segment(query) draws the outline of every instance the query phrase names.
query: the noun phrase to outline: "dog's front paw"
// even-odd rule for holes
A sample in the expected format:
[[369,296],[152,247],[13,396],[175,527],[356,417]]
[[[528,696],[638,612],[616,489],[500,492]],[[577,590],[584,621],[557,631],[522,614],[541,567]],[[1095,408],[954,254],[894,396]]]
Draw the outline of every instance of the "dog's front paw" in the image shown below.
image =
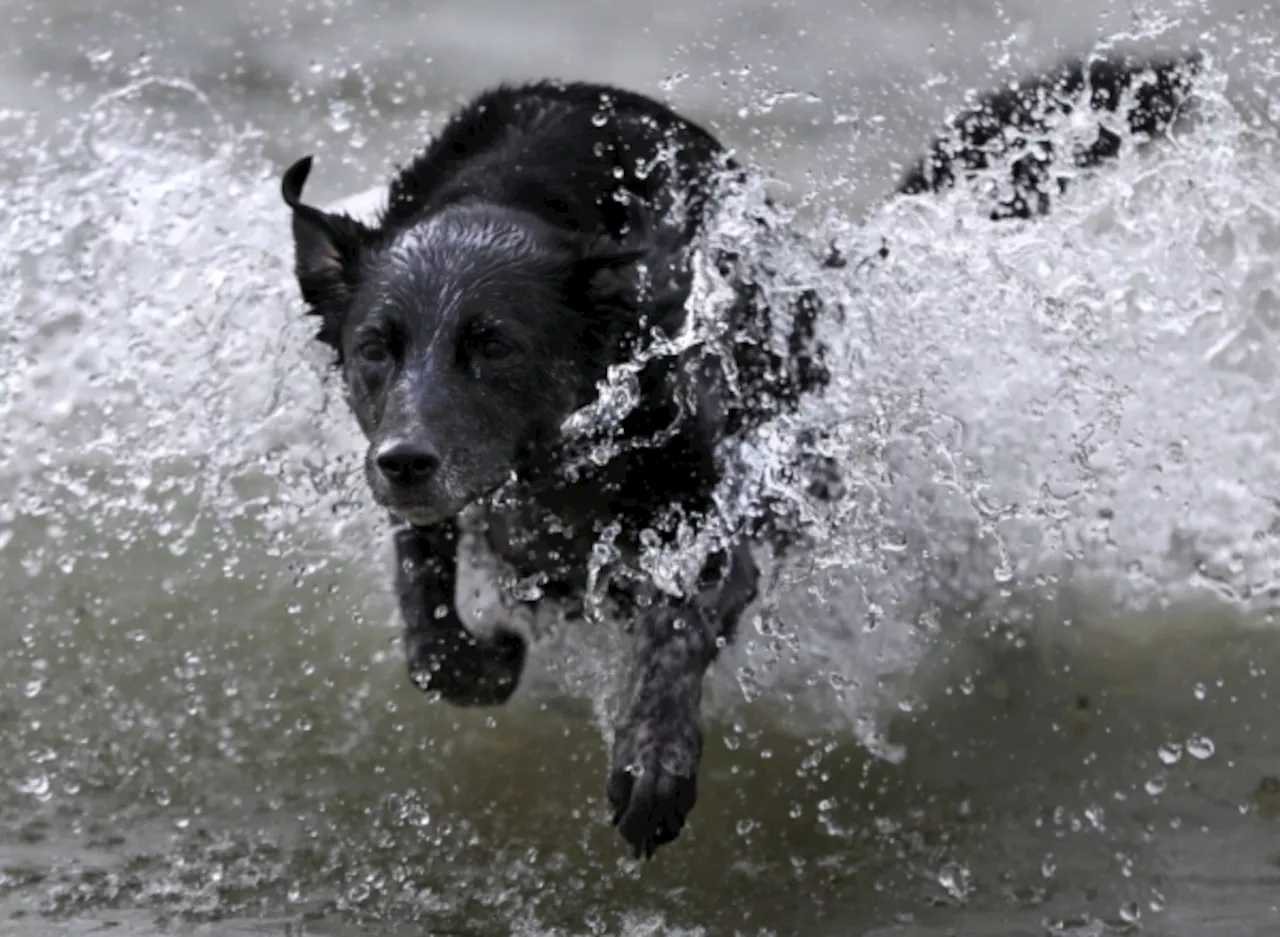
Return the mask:
[[695,724],[677,734],[663,733],[645,725],[620,731],[614,750],[613,767],[607,786],[607,796],[614,810],[612,822],[632,848],[636,858],[651,858],[658,847],[676,839],[696,801],[697,793],[697,768],[701,750],[701,732]]

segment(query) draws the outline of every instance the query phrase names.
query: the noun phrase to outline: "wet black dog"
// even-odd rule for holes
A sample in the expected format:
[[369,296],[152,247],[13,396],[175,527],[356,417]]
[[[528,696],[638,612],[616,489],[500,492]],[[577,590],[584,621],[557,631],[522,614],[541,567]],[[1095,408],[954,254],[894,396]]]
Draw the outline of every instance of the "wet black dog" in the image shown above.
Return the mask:
[[[757,275],[724,253],[714,260],[736,290],[724,337],[648,357],[636,373],[634,405],[613,429],[618,445],[606,460],[576,460],[561,429],[568,417],[594,401],[610,369],[679,334],[686,321],[693,251],[711,213],[743,175],[711,134],[647,97],[599,85],[541,83],[488,91],[457,113],[427,149],[391,182],[388,205],[374,228],[300,202],[311,159],[297,162],[283,177],[283,196],[293,211],[297,275],[305,301],[321,322],[319,339],[336,350],[354,412],[369,441],[365,473],[376,500],[408,526],[397,533],[399,595],[410,674],[418,686],[460,704],[498,704],[514,692],[525,658],[525,642],[512,630],[481,639],[466,630],[455,611],[459,511],[481,511],[489,547],[521,576],[537,576],[544,597],[571,603],[585,596],[594,545],[607,533],[619,564],[713,516],[713,493],[723,473],[724,443],[826,386],[829,375],[814,334],[821,307],[814,294],[801,294],[784,309],[769,309]],[[629,693],[619,717],[607,790],[621,832],[639,856],[677,837],[694,802],[702,743],[699,712],[703,674],[758,590],[753,543],[786,546],[786,525],[758,516],[730,526],[690,589],[679,596],[638,574],[613,581],[612,593],[636,638]],[[1056,87],[1061,100],[1073,99],[1084,74],[1078,64],[1053,81],[986,97],[902,184],[903,193],[941,188],[985,162],[997,124],[1035,129],[1021,120],[1031,97]],[[1138,127],[1154,132],[1168,123],[1184,85],[1172,62],[1150,72],[1136,64],[1093,69],[1094,108],[1116,110],[1126,87],[1154,87],[1125,103]],[[1051,158],[1038,150],[1033,168],[1014,175],[1023,214],[1039,203]]]

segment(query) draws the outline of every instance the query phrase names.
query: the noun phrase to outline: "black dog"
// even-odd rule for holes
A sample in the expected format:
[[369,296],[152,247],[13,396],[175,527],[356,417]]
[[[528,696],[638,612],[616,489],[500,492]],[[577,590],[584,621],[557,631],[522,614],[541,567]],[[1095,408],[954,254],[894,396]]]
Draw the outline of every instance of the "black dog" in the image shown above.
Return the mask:
[[[784,548],[793,532],[769,515],[728,519],[695,582],[679,596],[651,581],[633,562],[643,549],[698,529],[717,515],[712,493],[725,473],[725,444],[826,386],[829,376],[814,329],[823,307],[810,292],[781,309],[768,308],[759,272],[723,252],[714,261],[737,295],[722,334],[660,354],[647,353],[678,336],[688,322],[693,254],[711,213],[745,176],[710,133],[647,97],[600,85],[541,83],[487,91],[459,112],[422,154],[391,182],[388,205],[375,228],[301,203],[309,157],[285,172],[282,195],[293,211],[297,274],[304,300],[321,323],[318,339],[335,348],[356,417],[369,440],[365,474],[376,500],[407,526],[397,533],[398,587],[410,675],[417,685],[459,704],[499,704],[514,692],[525,658],[525,641],[511,630],[482,640],[463,627],[454,606],[459,511],[481,512],[488,546],[521,576],[537,577],[543,597],[567,603],[586,596],[596,543],[608,534],[614,565],[629,572],[609,580],[609,592],[636,637],[628,697],[619,717],[607,790],[621,833],[640,856],[677,837],[694,802],[702,743],[699,714],[703,674],[758,590],[754,542]],[[933,153],[901,186],[903,193],[939,188],[985,163],[992,122],[1016,122],[1045,83],[987,98]],[[568,417],[596,400],[610,367],[636,361],[634,405],[609,428],[616,444],[607,458],[581,460],[561,430]],[[1139,94],[1129,111],[1153,132],[1168,123],[1183,87],[1177,61],[1146,70],[1138,63],[1090,71],[1095,86],[1109,88],[1092,106],[1115,109],[1124,90],[1153,75],[1158,94]],[[1056,84],[1059,99],[1072,98],[1083,77],[1078,63]],[[1023,171],[1015,176],[1024,198],[1039,194],[1045,176]]]

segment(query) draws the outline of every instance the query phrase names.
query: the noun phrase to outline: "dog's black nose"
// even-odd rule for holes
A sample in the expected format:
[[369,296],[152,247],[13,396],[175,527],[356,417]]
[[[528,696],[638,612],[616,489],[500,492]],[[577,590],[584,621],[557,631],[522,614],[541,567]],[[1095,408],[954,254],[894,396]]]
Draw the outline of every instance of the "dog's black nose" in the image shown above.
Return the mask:
[[400,485],[410,485],[424,481],[432,474],[439,465],[440,459],[434,450],[420,443],[408,441],[400,441],[382,446],[376,455],[375,462],[381,472],[390,482]]

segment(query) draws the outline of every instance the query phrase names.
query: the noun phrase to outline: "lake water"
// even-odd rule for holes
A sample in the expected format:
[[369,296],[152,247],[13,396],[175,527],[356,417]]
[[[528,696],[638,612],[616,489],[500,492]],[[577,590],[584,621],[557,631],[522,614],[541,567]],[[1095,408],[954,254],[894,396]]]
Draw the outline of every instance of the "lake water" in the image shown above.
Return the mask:
[[[1280,932],[1280,629],[1280,109],[1280,11],[1272,3],[924,0],[650,3],[374,2],[4,2],[10,39],[0,61],[0,635],[0,935],[654,935],[1153,935],[1247,937]],[[829,537],[785,582],[714,671],[700,800],[686,834],[646,866],[632,862],[606,821],[603,718],[614,638],[595,633],[538,647],[529,683],[505,709],[467,713],[427,702],[403,678],[383,531],[358,476],[360,445],[299,307],[277,174],[297,156],[316,153],[312,198],[333,200],[379,184],[458,100],[495,81],[549,75],[611,81],[667,98],[770,173],[805,225],[866,254],[888,238],[890,260],[822,283],[853,311],[833,338],[844,354],[834,407],[854,492]],[[1193,41],[1212,55],[1196,116],[1172,140],[1078,184],[1051,217],[1028,225],[987,223],[968,195],[885,203],[897,175],[964,95],[1103,42],[1160,50]]]

